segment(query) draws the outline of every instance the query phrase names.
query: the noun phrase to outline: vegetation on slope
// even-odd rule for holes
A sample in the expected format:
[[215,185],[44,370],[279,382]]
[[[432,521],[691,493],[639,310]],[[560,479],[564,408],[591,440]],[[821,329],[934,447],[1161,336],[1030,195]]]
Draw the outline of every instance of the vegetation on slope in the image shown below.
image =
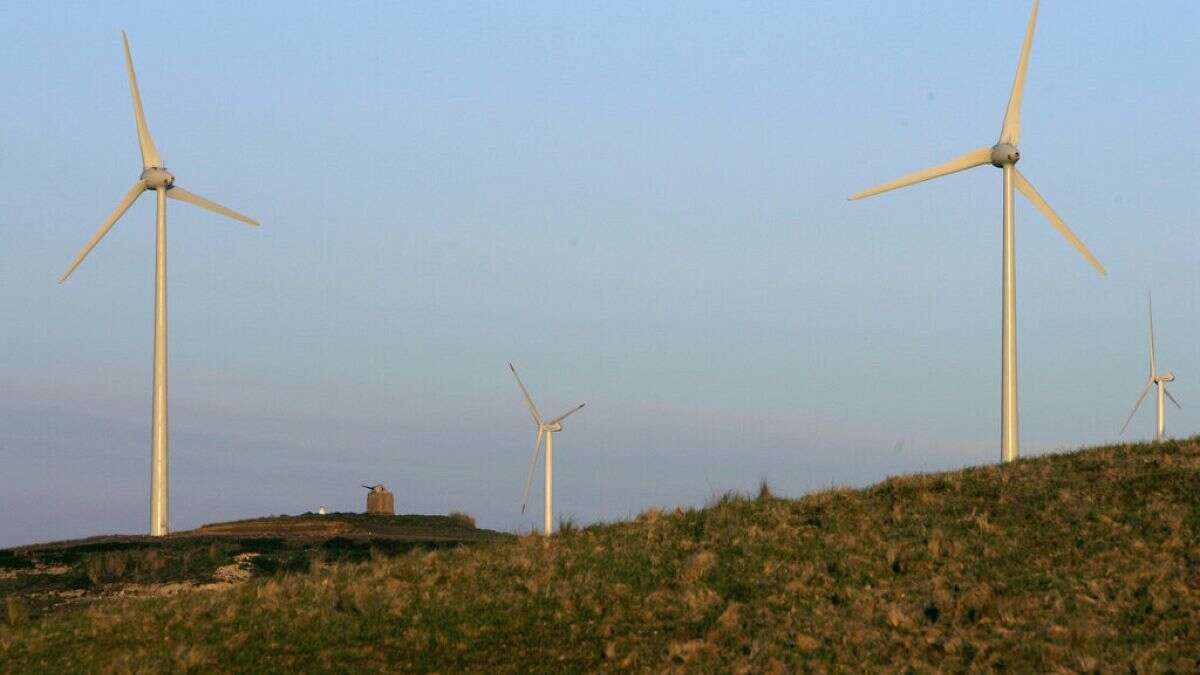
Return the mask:
[[1194,440],[1150,446],[1117,446],[933,475],[894,478],[865,490],[830,490],[795,500],[775,498],[765,489],[756,498],[728,496],[701,510],[647,511],[632,522],[564,530],[550,541],[532,536],[356,563],[319,564],[304,573],[283,573],[222,592],[110,603],[9,627],[0,636],[0,663],[14,670],[162,670],[253,671],[381,669],[494,672],[653,670],[760,672],[1001,669],[1017,672],[1090,671],[1195,672],[1200,666],[1200,444]]
[[35,617],[51,612],[73,610],[105,598],[129,595],[165,595],[196,588],[213,590],[255,577],[307,571],[315,560],[330,562],[364,561],[382,555],[399,555],[415,548],[428,549],[482,542],[505,536],[492,531],[476,529],[469,516],[400,515],[392,516],[345,513],[322,515],[279,516],[207,525],[161,538],[117,535],[0,550],[0,598],[22,618]]

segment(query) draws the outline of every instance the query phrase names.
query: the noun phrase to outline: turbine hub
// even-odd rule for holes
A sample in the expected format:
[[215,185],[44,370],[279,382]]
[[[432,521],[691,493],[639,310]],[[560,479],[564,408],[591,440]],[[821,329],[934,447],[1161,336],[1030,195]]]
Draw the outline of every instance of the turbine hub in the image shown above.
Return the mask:
[[556,423],[550,424],[543,425],[543,430],[549,432],[562,432],[563,428],[561,423]]
[[152,167],[146,169],[142,172],[141,177],[146,183],[148,189],[155,190],[161,187],[166,188],[171,188],[176,178],[171,173],[164,168],[158,167]]
[[999,168],[1009,165],[1014,165],[1020,160],[1020,154],[1016,146],[1006,143],[999,143],[992,148],[991,157],[991,163],[995,166]]

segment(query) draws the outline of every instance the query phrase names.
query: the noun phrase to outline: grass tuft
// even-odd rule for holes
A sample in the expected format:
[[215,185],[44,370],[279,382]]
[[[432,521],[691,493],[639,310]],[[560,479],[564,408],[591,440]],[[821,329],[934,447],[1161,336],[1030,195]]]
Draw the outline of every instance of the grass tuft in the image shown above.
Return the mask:
[[560,537],[570,537],[576,535],[581,531],[575,519],[570,517],[563,517],[559,519],[556,532]]
[[767,480],[765,478],[760,480],[760,482],[757,497],[758,501],[767,501],[773,498],[773,494]]
[[17,627],[25,624],[28,620],[28,610],[24,603],[19,599],[14,597],[8,597],[5,602],[6,608],[6,618],[7,624],[11,627]]
[[462,527],[473,529],[477,526],[474,518],[465,512],[454,511],[454,512],[449,513],[448,518],[455,524]]

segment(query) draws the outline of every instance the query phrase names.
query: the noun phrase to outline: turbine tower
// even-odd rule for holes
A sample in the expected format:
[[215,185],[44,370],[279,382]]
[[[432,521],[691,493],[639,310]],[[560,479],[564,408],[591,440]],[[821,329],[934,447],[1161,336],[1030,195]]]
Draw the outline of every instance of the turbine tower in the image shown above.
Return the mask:
[[251,225],[259,224],[250,218],[190,192],[175,184],[175,177],[165,168],[147,127],[127,38],[122,30],[124,50],[143,165],[142,173],[108,218],[99,228],[59,279],[61,285],[144,191],[155,191],[157,206],[152,404],[151,439],[151,494],[150,535],[165,536],[169,531],[168,487],[168,467],[166,297],[166,199],[171,198],[190,203]]
[[1149,378],[1132,411],[1122,428],[1120,434],[1124,432],[1152,386],[1157,385],[1157,408],[1155,441],[1160,442],[1164,439],[1165,427],[1165,412],[1164,397],[1169,398],[1171,402],[1181,409],[1180,405],[1166,388],[1165,383],[1175,381],[1175,376],[1172,371],[1160,375],[1156,369],[1155,339],[1153,326],[1152,299],[1148,297],[1149,304],[1150,344]]
[[1102,274],[1107,274],[1098,261],[1015,166],[1021,156],[1017,148],[1020,132],[1020,112],[1028,63],[1036,22],[1039,3],[1035,0],[1033,6],[999,140],[994,146],[979,148],[947,163],[912,174],[854,195],[849,199],[856,200],[991,163],[1003,171],[1002,324],[1001,462],[1016,461],[1019,455],[1019,434],[1017,393],[1015,246],[1013,200],[1014,187],[1027,197],[1050,221],[1059,232]]
[[584,407],[583,403],[550,421],[544,421],[537,409],[528,391],[511,363],[508,366],[513,373],[522,392],[534,422],[538,429],[534,452],[522,500],[521,514],[525,513],[530,489],[539,454],[544,440],[546,449],[545,468],[544,523],[543,533],[548,536],[553,533],[553,434],[562,431],[562,420]]

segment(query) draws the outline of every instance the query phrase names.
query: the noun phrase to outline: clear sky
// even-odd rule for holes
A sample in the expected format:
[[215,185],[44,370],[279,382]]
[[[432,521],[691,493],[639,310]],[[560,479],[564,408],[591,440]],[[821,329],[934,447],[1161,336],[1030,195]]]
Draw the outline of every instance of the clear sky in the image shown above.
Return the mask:
[[[1000,172],[987,167],[855,204],[846,195],[996,141],[1028,14],[1028,1],[645,3],[226,3],[189,5],[5,2],[0,11],[0,455],[0,546],[148,527],[154,199],[142,198],[64,286],[55,280],[141,171],[118,30],[128,29],[151,132],[180,185],[261,219],[258,230],[175,201],[169,204],[171,517],[176,530],[234,517],[364,507],[363,482],[388,484],[400,512],[466,511],[490,528],[524,530],[540,522],[540,488],[526,517],[517,511],[535,434],[505,362],[514,360],[547,415],[587,401],[555,441],[558,513],[585,522],[629,517],[652,505],[701,504],[717,491],[751,489],[764,477],[782,494],[875,481],[891,474],[993,462],[999,456]],[[1136,3],[1048,0],[1042,6],[1024,105],[1021,168],[1111,272],[1102,279],[1025,200],[1016,198],[1022,452],[1028,455],[1114,440],[1147,375],[1146,292],[1154,290],[1160,364],[1178,374],[1167,430],[1181,436],[1200,430],[1200,268],[1197,263],[1200,103],[1200,5],[1191,0]],[[1126,437],[1150,436],[1154,406],[1144,405]]]

